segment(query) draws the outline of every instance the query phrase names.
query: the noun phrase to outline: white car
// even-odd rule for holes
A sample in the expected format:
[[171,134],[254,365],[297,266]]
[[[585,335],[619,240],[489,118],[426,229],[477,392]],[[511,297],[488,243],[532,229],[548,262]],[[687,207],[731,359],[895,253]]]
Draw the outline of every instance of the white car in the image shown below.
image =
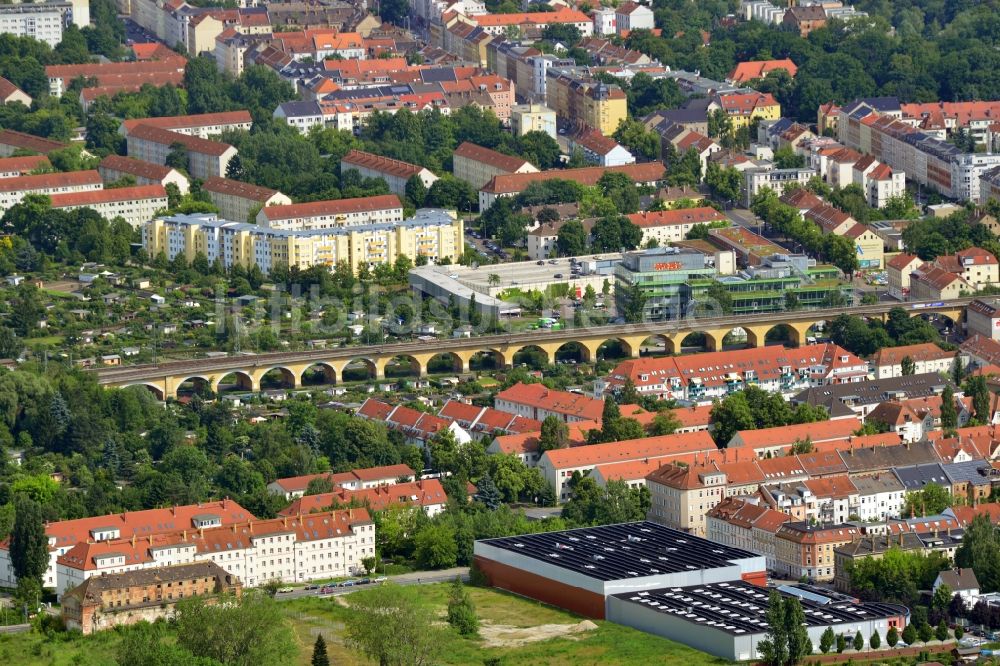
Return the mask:
[[280,593],[289,593],[294,591],[295,590],[291,587],[283,587],[276,590]]

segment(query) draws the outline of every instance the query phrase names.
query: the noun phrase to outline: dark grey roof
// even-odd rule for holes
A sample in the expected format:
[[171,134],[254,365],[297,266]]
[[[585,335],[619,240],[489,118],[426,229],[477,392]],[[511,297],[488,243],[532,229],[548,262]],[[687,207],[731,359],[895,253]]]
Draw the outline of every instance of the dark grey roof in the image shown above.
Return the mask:
[[321,115],[321,110],[318,103],[314,101],[289,101],[280,105],[283,111],[286,116],[295,117],[315,115]]
[[[742,581],[677,588],[668,588],[639,592],[629,592],[613,595],[616,599],[646,606],[652,610],[674,616],[674,621],[686,621],[702,630],[707,627],[733,635],[763,634],[768,630],[767,615],[769,590]],[[818,627],[854,624],[879,618],[887,618],[905,614],[906,609],[892,604],[861,602],[841,600],[829,601],[825,596],[822,602],[815,600],[813,594],[798,594],[807,626]],[[778,591],[786,596],[793,596],[784,590]]]
[[851,474],[884,470],[889,470],[895,467],[938,463],[939,458],[932,444],[925,442],[917,442],[912,444],[854,449],[840,452],[846,466]]
[[852,481],[860,494],[870,494],[888,492],[896,492],[903,491],[904,487],[896,476],[891,473],[878,474],[853,477]]
[[907,491],[918,491],[931,483],[946,487],[951,485],[940,462],[894,468],[894,472]]
[[969,461],[945,464],[941,465],[944,471],[951,483],[962,482],[972,483],[974,485],[991,485],[991,480],[989,475],[992,468],[988,463],[983,460],[973,460]]
[[938,576],[942,583],[948,585],[953,591],[977,589],[980,587],[976,576],[972,568],[959,568],[958,569],[946,570],[939,573]]
[[801,392],[792,398],[794,404],[804,403],[829,407],[835,400],[850,405],[876,404],[889,399],[903,399],[934,396],[943,392],[946,385],[955,388],[952,380],[943,378],[938,373],[924,373],[914,375],[873,380],[869,381],[812,387]]
[[753,553],[721,544],[648,521],[637,522],[536,534],[530,534],[482,540],[481,543],[541,561],[548,565],[567,569],[592,579],[608,581],[732,566],[734,560],[759,557]]
[[897,535],[865,536],[858,540],[834,548],[835,552],[856,558],[869,556],[875,554],[881,554],[893,548],[897,548],[905,551],[916,550],[923,550],[924,545],[917,534],[912,532],[902,532]]

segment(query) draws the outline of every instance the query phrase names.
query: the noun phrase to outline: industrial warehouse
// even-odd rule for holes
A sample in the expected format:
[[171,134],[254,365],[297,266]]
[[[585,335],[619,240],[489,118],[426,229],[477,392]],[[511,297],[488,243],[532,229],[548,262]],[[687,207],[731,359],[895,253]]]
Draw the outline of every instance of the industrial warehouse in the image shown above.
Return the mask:
[[[759,658],[758,646],[766,637],[769,590],[740,581],[675,588],[669,588],[616,594],[608,598],[607,620],[674,640],[719,657],[733,661],[744,661]],[[829,626],[837,634],[852,640],[858,630],[866,638],[877,632],[883,639],[891,627],[904,628],[909,612],[904,606],[882,603],[864,603],[810,593],[795,587],[782,587],[778,590],[784,595],[798,597],[802,606],[809,637],[817,650],[822,635]]]
[[[673,640],[726,659],[740,661],[758,658],[758,643],[766,637],[768,596],[765,557],[643,520],[638,522],[476,541],[474,560],[491,585],[593,618],[605,619]],[[904,606],[880,603],[862,603],[834,592],[826,596],[799,587],[782,586],[779,592],[800,598],[813,645],[818,647],[821,634],[830,626],[836,633],[852,637],[858,630],[866,637],[877,631],[883,638],[891,627],[904,628],[909,614]]]
[[637,522],[538,534],[532,534],[476,541],[474,551],[476,564],[487,577],[491,585],[594,618],[606,618],[606,600],[610,595],[671,587],[678,587],[744,580],[762,586],[766,583],[765,558],[747,551],[723,545],[651,522]]

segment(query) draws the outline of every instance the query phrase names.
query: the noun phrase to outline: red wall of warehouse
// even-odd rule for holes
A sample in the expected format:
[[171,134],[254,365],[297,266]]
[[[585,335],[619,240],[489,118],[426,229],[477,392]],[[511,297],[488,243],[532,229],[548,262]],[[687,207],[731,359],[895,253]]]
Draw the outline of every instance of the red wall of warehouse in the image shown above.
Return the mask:
[[562,583],[504,564],[476,555],[475,562],[485,575],[492,586],[562,608],[581,615],[596,619],[605,619],[605,600],[603,595],[595,593]]

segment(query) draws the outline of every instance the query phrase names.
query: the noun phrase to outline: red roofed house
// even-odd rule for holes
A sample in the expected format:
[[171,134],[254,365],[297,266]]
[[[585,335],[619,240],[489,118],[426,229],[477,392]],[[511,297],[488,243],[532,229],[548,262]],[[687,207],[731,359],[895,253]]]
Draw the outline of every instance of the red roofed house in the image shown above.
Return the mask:
[[581,36],[588,37],[593,34],[593,22],[587,15],[577,10],[566,7],[562,7],[550,12],[519,13],[503,14],[483,14],[471,17],[472,21],[488,33],[494,35],[503,35],[508,27],[515,27],[520,29],[522,33],[533,30],[540,32],[550,25],[574,25],[580,32]]
[[163,85],[165,76],[174,81],[179,74],[182,80],[187,60],[182,56],[174,52],[173,57],[159,60],[120,62],[104,62],[68,65],[47,65],[45,70],[49,83],[49,92],[51,96],[60,97],[66,90],[72,81],[80,77],[96,79],[99,86],[130,84],[141,79],[154,85]]
[[[83,580],[65,582],[59,579],[57,572],[57,559],[81,543],[98,543],[136,536],[146,537],[185,529],[194,531],[200,528],[220,525],[224,526],[255,519],[253,515],[233,500],[226,500],[176,507],[129,512],[49,523],[45,527],[50,555],[49,566],[43,577],[43,587],[63,590],[76,585]],[[9,542],[0,543],[0,584],[6,587],[16,587],[17,581],[10,561]]]
[[212,176],[204,181],[202,188],[213,204],[219,208],[219,215],[224,219],[237,222],[254,223],[257,214],[263,207],[289,205],[293,202],[288,196],[278,191],[232,179]]
[[[238,577],[246,587],[255,587],[273,580],[295,583],[353,575],[363,571],[362,559],[374,555],[374,524],[365,508],[350,508],[325,512],[283,516],[268,520],[258,520],[252,517],[236,523],[203,525],[128,537],[78,543],[57,559],[59,585],[56,591],[61,595],[94,576],[155,568],[190,562],[211,561]],[[172,590],[163,588],[168,601]],[[202,522],[199,515],[193,522]]]
[[98,166],[98,170],[105,184],[113,183],[125,177],[132,177],[137,185],[159,184],[165,187],[169,184],[174,184],[182,194],[187,194],[189,190],[189,181],[185,176],[175,169],[166,166],[117,155],[107,155]]
[[390,428],[403,434],[409,444],[423,446],[427,440],[443,430],[450,430],[460,445],[472,441],[471,435],[454,420],[423,412],[400,405],[393,406],[374,399],[367,399],[356,413],[358,417],[381,422]]
[[27,194],[37,194],[54,195],[64,193],[75,193],[92,192],[102,190],[103,184],[99,173],[95,170],[82,171],[49,173],[0,179],[0,213],[20,202]]
[[616,166],[635,163],[635,156],[613,138],[605,136],[595,129],[583,125],[577,132],[568,138],[570,152],[580,150],[585,160],[589,163],[605,167]]
[[50,195],[52,209],[72,210],[85,207],[93,210],[109,221],[119,217],[123,219],[133,227],[137,228],[154,218],[157,212],[168,208],[168,199],[166,189],[160,184],[153,184],[109,189]]
[[19,151],[26,151],[46,155],[51,152],[65,148],[68,144],[30,134],[3,128],[0,132],[0,157],[9,157]]
[[527,417],[542,422],[547,416],[552,415],[567,423],[575,421],[595,421],[600,419],[603,412],[603,400],[598,400],[574,393],[550,389],[539,383],[533,384],[525,384],[520,382],[496,395],[494,401],[496,409]]
[[646,357],[623,361],[606,377],[594,383],[597,394],[619,391],[629,379],[641,394],[707,404],[750,382],[766,391],[787,394],[814,386],[865,381],[868,376],[868,364],[857,356],[832,343],[787,348],[774,346],[668,357]]
[[18,102],[27,107],[31,106],[33,100],[29,95],[5,78],[0,77],[0,104],[6,104]]
[[38,169],[45,170],[50,169],[51,165],[48,159],[45,155],[28,155],[30,156],[0,158],[0,179],[5,178],[11,178],[30,174]]
[[781,107],[772,94],[753,92],[733,92],[714,95],[707,109],[709,113],[718,109],[723,110],[732,121],[734,129],[750,125],[753,119],[758,118],[765,120],[778,120],[781,116]]
[[575,471],[585,475],[599,465],[620,462],[660,459],[666,464],[671,458],[687,454],[713,452],[718,450],[707,430],[601,444],[545,451],[539,460],[538,467],[544,478],[552,485],[559,502],[565,501],[572,495],[567,483]]
[[219,135],[226,131],[249,131],[252,126],[252,118],[249,111],[243,110],[233,111],[190,115],[166,117],[156,117],[124,120],[119,127],[119,133],[127,137],[134,128],[140,125],[146,125],[204,139]]
[[127,150],[129,157],[166,166],[167,157],[176,150],[183,149],[188,154],[188,172],[194,177],[204,180],[213,176],[225,177],[229,163],[237,153],[236,148],[228,144],[181,133],[141,123],[130,129],[127,136]]
[[711,510],[706,516],[706,535],[708,539],[726,545],[758,552],[765,556],[768,570],[774,570],[776,565],[775,554],[775,535],[781,524],[792,520],[791,516],[758,503],[749,498],[728,497]]
[[455,149],[453,156],[453,174],[457,179],[465,181],[476,190],[480,189],[490,181],[494,176],[512,174],[539,173],[539,168],[522,158],[505,154],[468,142],[464,142]]
[[619,5],[615,10],[615,17],[616,29],[619,35],[625,36],[630,32],[638,29],[651,30],[655,30],[655,24],[653,10],[649,7],[629,0]]
[[524,433],[538,433],[541,428],[541,421],[491,408],[476,406],[453,400],[449,400],[437,414],[441,417],[455,421],[458,425],[470,432],[481,434],[493,435],[497,433],[509,434]]
[[390,192],[401,197],[406,195],[406,184],[410,178],[416,175],[428,190],[438,178],[434,173],[424,167],[366,152],[353,149],[340,160],[341,175],[350,170],[356,170],[363,178],[380,178],[386,181]]
[[355,490],[396,484],[403,478],[406,482],[414,480],[416,474],[409,466],[402,464],[359,469],[346,472],[336,473],[329,472],[325,473],[282,478],[268,484],[268,490],[274,493],[282,495],[288,500],[304,496],[310,482],[316,479],[326,479],[336,488]]
[[797,442],[809,441],[815,443],[831,441],[845,441],[864,426],[859,418],[848,418],[770,428],[738,431],[726,445],[726,448],[751,448],[761,459],[769,453],[773,455],[783,453]]
[[658,247],[667,247],[670,243],[682,241],[695,225],[700,224],[707,226],[712,224],[721,225],[729,225],[728,218],[713,207],[702,207],[660,211],[643,211],[627,215],[628,219],[642,230],[642,240],[640,246],[645,247],[651,240],[655,240]]
[[369,224],[399,222],[403,220],[403,208],[399,198],[396,194],[385,195],[274,206],[268,206],[261,209],[256,219],[258,225],[275,229],[298,230],[309,230],[353,226]]
[[623,173],[638,185],[656,185],[664,178],[665,170],[662,163],[652,162],[610,167],[587,167],[572,169],[553,169],[536,173],[506,174],[494,176],[479,191],[480,211],[486,211],[497,198],[505,196],[513,197],[526,189],[532,183],[554,179],[571,180],[585,186],[594,186],[605,173]]
[[784,70],[793,78],[797,72],[797,67],[792,60],[787,59],[742,62],[738,63],[726,79],[732,83],[741,85],[753,80],[765,78],[770,72]]
[[871,359],[876,379],[902,376],[902,362],[904,358],[909,358],[914,364],[914,374],[920,374],[934,372],[945,374],[951,374],[956,352],[943,350],[934,343],[923,343],[896,347],[885,347],[874,354]]
[[701,176],[703,181],[706,173],[710,156],[722,150],[720,145],[708,137],[693,131],[686,131],[680,138],[673,142],[676,150],[679,155],[683,155],[692,150],[697,154],[700,160],[702,169]]
[[899,300],[908,300],[911,286],[911,274],[924,262],[918,257],[904,252],[896,255],[886,263],[888,287],[890,295]]
[[316,511],[322,511],[334,505],[343,505],[352,502],[364,504],[372,511],[380,511],[399,504],[420,508],[429,516],[434,516],[445,509],[448,498],[439,479],[425,479],[411,482],[365,488],[355,490],[341,489],[328,493],[299,497],[288,507],[279,512],[280,516],[306,515]]

